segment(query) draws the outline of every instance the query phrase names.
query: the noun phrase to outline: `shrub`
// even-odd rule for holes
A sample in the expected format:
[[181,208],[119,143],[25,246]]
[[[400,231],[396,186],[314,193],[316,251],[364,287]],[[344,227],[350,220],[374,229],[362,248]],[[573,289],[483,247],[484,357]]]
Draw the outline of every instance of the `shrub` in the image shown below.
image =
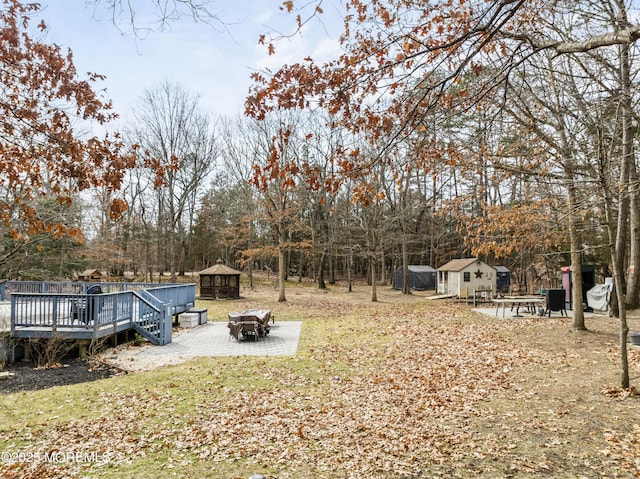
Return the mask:
[[56,334],[48,338],[33,338],[29,340],[29,345],[31,353],[37,368],[47,369],[51,368],[60,367],[60,362],[76,345],[76,341],[66,339]]

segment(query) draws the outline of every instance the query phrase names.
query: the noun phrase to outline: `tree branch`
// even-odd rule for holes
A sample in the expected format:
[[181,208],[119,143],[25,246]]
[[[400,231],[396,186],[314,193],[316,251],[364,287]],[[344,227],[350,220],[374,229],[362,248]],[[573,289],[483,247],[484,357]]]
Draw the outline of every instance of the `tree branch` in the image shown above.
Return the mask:
[[629,28],[592,37],[585,40],[577,41],[539,41],[527,35],[511,35],[504,32],[500,32],[502,37],[529,43],[533,48],[539,51],[544,50],[553,50],[559,55],[573,53],[582,53],[602,47],[609,46],[635,43],[640,37],[640,24]]

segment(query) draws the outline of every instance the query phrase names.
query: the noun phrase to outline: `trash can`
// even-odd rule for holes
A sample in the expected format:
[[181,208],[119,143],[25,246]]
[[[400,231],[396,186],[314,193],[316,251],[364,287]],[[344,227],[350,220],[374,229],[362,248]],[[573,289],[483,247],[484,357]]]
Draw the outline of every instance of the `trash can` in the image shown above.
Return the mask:
[[550,317],[552,311],[559,311],[561,315],[567,316],[566,307],[565,300],[566,302],[566,295],[564,289],[548,289],[546,293],[546,308],[545,313]]

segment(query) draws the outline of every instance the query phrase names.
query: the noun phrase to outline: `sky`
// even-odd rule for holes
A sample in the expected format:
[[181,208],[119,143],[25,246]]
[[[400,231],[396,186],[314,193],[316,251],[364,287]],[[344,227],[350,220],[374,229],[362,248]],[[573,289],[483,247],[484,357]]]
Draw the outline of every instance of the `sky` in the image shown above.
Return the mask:
[[[121,116],[120,122],[126,122],[145,90],[152,90],[164,81],[176,82],[193,95],[199,95],[202,109],[217,115],[234,117],[242,114],[244,101],[251,83],[250,75],[253,70],[269,67],[275,71],[280,65],[294,63],[309,55],[317,61],[331,59],[339,54],[338,39],[342,23],[336,14],[340,0],[324,0],[322,22],[311,22],[301,34],[292,39],[285,39],[276,44],[276,55],[269,56],[266,47],[258,44],[259,35],[276,29],[283,32],[292,32],[295,26],[293,16],[286,16],[278,9],[283,0],[213,0],[210,9],[224,21],[224,25],[197,24],[190,18],[172,22],[168,28],[149,32],[145,38],[136,38],[125,24],[120,30],[111,21],[111,12],[105,8],[94,9],[81,0],[40,0],[43,10],[40,15],[48,26],[46,41],[72,50],[77,71],[82,76],[86,71],[106,75],[106,80],[97,84],[96,88],[106,88],[106,94],[113,102],[115,111]],[[136,12],[142,25],[148,24],[145,20],[158,18],[153,12],[140,10],[145,6],[140,6]]]

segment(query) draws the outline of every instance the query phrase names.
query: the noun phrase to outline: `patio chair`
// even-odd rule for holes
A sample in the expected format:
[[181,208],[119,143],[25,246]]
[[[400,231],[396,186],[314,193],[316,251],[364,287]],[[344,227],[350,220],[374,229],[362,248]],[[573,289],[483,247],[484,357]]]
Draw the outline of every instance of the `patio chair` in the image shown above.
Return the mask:
[[229,332],[229,340],[232,337],[239,341],[240,339],[242,326],[239,324],[235,322],[230,321],[228,324]]
[[233,337],[238,341],[244,338],[250,337],[254,337],[256,342],[261,335],[261,327],[259,322],[254,318],[243,313],[233,311],[228,314],[228,325],[230,337],[229,338]]
[[239,321],[240,317],[240,313],[234,311],[229,313],[228,314],[228,318],[229,338],[233,337],[239,341],[241,337],[241,333],[242,327],[241,323]]
[[261,336],[264,336],[263,328],[260,326],[259,322],[255,321],[244,321],[240,323],[241,325],[241,333],[244,338],[253,338],[257,342]]
[[104,293],[99,285],[94,285],[86,290],[86,296],[84,297],[72,300],[71,307],[71,315],[73,321],[78,321],[86,325],[90,324],[97,319],[104,306],[104,298],[98,297]]

